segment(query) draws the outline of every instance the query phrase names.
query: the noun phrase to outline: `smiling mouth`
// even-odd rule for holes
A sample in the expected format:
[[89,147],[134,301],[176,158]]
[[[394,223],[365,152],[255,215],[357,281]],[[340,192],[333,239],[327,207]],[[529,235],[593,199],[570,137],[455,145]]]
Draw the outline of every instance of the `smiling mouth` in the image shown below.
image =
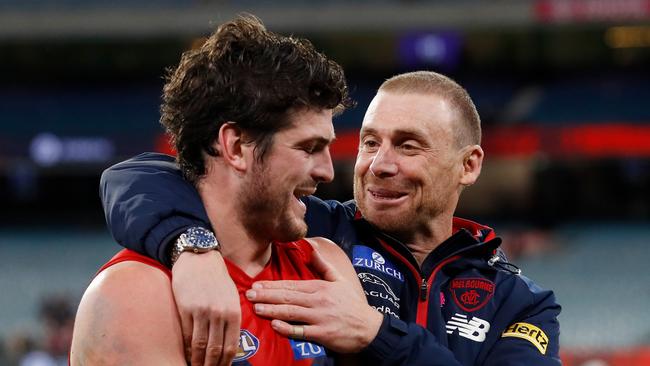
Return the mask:
[[373,197],[380,200],[395,200],[403,197],[406,196],[406,193],[396,191],[379,189],[380,190],[375,190],[369,189],[368,191],[371,195]]
[[304,187],[302,188],[297,188],[293,193],[295,197],[299,200],[303,197],[307,196],[312,195],[315,193],[316,189],[315,187],[310,188],[308,187]]

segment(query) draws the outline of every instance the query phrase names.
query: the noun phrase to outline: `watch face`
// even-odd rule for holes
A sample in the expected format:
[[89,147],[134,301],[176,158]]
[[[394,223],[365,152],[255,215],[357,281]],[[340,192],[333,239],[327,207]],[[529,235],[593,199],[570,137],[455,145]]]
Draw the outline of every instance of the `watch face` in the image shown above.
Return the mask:
[[186,241],[195,248],[202,249],[214,249],[217,245],[217,241],[213,233],[205,229],[201,228],[190,228],[184,233]]

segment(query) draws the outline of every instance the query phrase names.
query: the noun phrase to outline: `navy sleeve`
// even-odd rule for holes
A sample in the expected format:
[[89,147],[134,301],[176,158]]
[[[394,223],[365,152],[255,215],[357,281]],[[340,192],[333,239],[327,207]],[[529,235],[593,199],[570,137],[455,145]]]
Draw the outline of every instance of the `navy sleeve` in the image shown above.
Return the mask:
[[369,364],[377,365],[442,366],[463,366],[455,358],[453,353],[436,339],[434,334],[415,323],[408,323],[389,315],[384,315],[384,320],[376,337],[362,353]]
[[560,326],[557,318],[562,308],[557,302],[552,291],[544,290],[524,276],[519,276],[527,288],[528,296],[519,296],[519,292],[513,292],[513,297],[527,297],[528,301],[526,308],[510,322],[488,354],[484,366],[513,365],[561,366],[561,361],[559,355],[560,346],[559,342]]
[[166,265],[170,265],[166,249],[178,235],[191,226],[210,228],[209,221],[201,200],[195,188],[184,179],[173,157],[167,155],[154,153],[145,153],[108,168],[102,173],[100,184],[100,194],[109,230],[115,239],[120,245],[157,260]]
[[[198,226],[211,229],[207,215],[199,195],[193,186],[185,180],[173,157],[156,153],[144,153],[109,168],[103,172],[100,183],[100,194],[109,231],[120,245],[152,258],[169,266],[168,247],[178,235],[191,226]],[[336,201],[327,201],[312,196],[304,198],[307,208],[306,220],[309,228],[308,236],[324,236],[334,241],[350,234],[349,212],[354,210],[352,203],[343,204]]]

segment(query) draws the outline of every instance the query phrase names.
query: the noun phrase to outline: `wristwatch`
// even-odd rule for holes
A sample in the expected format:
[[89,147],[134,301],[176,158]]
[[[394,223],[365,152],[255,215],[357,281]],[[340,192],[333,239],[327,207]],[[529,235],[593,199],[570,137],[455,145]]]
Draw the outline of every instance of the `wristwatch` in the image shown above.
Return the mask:
[[220,250],[220,245],[213,233],[205,228],[199,227],[191,227],[181,234],[172,247],[171,254],[171,265],[173,266],[181,254],[186,251],[191,251],[195,253],[204,253],[213,250]]

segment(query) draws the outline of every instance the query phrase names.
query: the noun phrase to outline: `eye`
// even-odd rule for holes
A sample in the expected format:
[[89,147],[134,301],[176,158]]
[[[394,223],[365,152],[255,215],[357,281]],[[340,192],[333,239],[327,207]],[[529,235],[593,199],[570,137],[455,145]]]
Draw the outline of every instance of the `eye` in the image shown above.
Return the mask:
[[316,142],[311,142],[300,146],[300,149],[307,153],[308,154],[314,154],[319,152],[323,150],[327,145],[327,144]]
[[361,142],[360,149],[366,151],[372,151],[376,150],[379,146],[379,144],[375,139],[371,138],[364,138]]
[[312,144],[301,147],[303,148],[301,149],[308,154],[312,154],[316,152],[316,146]]
[[409,152],[413,152],[420,149],[422,147],[418,143],[412,140],[408,140],[403,142],[398,145],[398,148],[408,153]]
[[309,154],[312,154],[314,151],[314,145],[309,144],[311,145],[302,146],[302,150]]

